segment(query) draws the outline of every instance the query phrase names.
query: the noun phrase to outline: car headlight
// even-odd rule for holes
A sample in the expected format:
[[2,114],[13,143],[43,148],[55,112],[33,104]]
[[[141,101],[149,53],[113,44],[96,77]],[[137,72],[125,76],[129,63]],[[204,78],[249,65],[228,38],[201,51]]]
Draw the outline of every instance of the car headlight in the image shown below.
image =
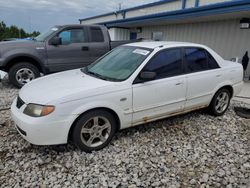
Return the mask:
[[44,105],[32,104],[28,104],[24,110],[24,112],[23,113],[30,116],[35,117],[40,117],[48,115],[54,111],[55,109],[55,107],[50,105]]

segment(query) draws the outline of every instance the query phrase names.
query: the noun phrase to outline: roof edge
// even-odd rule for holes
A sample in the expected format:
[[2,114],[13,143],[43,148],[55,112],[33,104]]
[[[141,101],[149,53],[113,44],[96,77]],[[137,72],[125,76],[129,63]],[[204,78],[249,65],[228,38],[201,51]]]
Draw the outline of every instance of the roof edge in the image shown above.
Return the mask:
[[218,9],[227,9],[231,11],[235,11],[239,9],[237,9],[237,7],[241,7],[242,8],[238,10],[241,10],[245,9],[250,10],[250,0],[236,0],[238,1],[223,2],[209,5],[205,5],[203,6],[177,10],[168,12],[164,12],[160,13],[147,15],[135,17],[124,19],[115,20],[99,23],[96,24],[100,24],[110,26],[114,26],[111,24],[124,24],[130,22],[141,21],[145,21],[155,19],[160,19],[163,17],[171,17],[174,19],[178,19],[178,16],[182,15],[186,16],[187,15],[201,14],[198,16],[201,16],[203,11],[213,11],[218,14],[219,13]]
[[138,9],[150,7],[159,5],[175,1],[178,1],[176,0],[162,0],[158,1],[146,4],[133,7],[120,10],[116,11],[103,14],[102,14],[95,16],[84,18],[83,19],[79,19],[79,21],[84,21],[97,18],[101,18],[100,17],[112,15],[116,13],[120,13],[128,11],[130,11]]

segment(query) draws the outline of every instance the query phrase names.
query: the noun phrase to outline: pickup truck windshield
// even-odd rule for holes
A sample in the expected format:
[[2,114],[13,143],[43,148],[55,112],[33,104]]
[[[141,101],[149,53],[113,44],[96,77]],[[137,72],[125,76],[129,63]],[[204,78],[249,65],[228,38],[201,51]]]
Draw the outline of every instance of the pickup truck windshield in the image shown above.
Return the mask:
[[133,74],[133,73],[141,64],[148,56],[151,52],[153,50],[144,48],[128,46],[123,46],[116,48],[98,60],[94,63],[82,69],[83,72],[87,74],[92,75],[101,79],[112,81],[121,81],[125,80]]
[[44,42],[45,41],[47,37],[48,37],[53,33],[57,31],[59,29],[57,27],[53,27],[51,28],[46,32],[42,33],[33,39],[37,40],[35,41]]

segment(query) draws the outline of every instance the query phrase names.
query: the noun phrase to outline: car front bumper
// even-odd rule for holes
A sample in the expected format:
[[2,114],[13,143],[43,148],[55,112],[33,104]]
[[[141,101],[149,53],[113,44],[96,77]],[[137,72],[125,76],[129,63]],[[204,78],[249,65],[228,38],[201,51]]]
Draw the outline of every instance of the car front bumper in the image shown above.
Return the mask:
[[11,109],[11,114],[12,118],[15,123],[15,126],[17,130],[25,140],[35,145],[54,145],[63,144],[67,143],[68,139],[68,135],[72,121],[73,117],[57,116],[56,117],[51,114],[46,117],[31,117],[24,114],[23,115],[23,111],[26,106],[25,103],[19,110],[16,106],[16,99],[15,99],[12,104]]
[[5,76],[7,73],[3,71],[1,71],[1,66],[0,69],[0,83],[1,81]]

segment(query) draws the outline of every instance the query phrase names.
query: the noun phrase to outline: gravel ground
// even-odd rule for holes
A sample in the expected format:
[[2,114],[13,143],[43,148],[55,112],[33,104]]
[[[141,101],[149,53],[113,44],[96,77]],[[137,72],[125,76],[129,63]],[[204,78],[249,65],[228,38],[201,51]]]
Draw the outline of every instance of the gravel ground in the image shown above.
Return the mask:
[[[176,117],[170,118],[160,121],[127,129],[119,132],[109,146],[102,150],[88,154],[80,151],[71,145],[61,147],[43,146],[34,146],[25,141],[16,131],[10,118],[9,110],[0,111],[0,146],[0,187],[104,187],[127,187],[131,188],[140,187],[225,187],[229,188],[234,187],[250,188],[250,120],[240,118],[233,112],[233,106],[242,105],[238,103],[233,103],[226,114],[222,117],[215,117],[208,115],[203,111],[199,111]],[[18,91],[6,83],[4,85],[0,83],[0,109],[8,106],[16,95]]]

